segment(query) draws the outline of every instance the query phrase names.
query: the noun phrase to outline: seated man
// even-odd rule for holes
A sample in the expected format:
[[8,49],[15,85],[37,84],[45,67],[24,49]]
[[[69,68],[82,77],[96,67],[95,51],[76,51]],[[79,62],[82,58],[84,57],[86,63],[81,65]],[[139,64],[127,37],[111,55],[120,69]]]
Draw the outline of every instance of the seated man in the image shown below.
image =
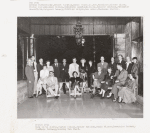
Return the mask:
[[77,78],[78,74],[75,70],[73,73],[73,77],[71,77],[69,81],[70,81],[70,87],[73,92],[74,90],[74,98],[76,98],[76,94],[78,90],[79,93],[81,91],[79,87],[79,86],[82,84],[80,83],[84,81],[79,77],[78,76]]
[[98,66],[98,72],[95,72],[93,75],[94,82],[93,83],[93,87],[94,87],[92,91],[91,98],[93,98],[97,88],[98,91],[99,90],[101,86],[101,81],[105,80],[104,79],[104,75],[105,76],[103,71],[102,73],[102,70],[100,66]]
[[46,65],[43,65],[43,70],[40,71],[40,77],[37,84],[37,92],[36,97],[38,97],[39,90],[40,92],[40,96],[42,93],[42,86],[46,92],[47,91],[46,86],[45,79],[46,81],[46,79],[49,75],[49,71],[47,69]]
[[49,72],[49,77],[47,78],[45,82],[46,82],[47,86],[47,95],[49,95],[49,94],[53,96],[55,96],[55,97],[57,100],[59,96],[58,91],[59,93],[58,89],[59,91],[58,86],[58,80],[55,76],[54,78],[54,72],[52,71]]
[[121,86],[123,86],[125,83],[128,76],[128,72],[124,69],[123,68],[121,63],[119,63],[117,64],[117,68],[119,71],[119,75],[118,75],[114,85],[112,86],[112,90],[111,91],[107,97],[108,98],[109,98],[113,95],[111,94],[114,94],[114,100],[113,101],[115,102],[118,96],[118,88],[116,87]]

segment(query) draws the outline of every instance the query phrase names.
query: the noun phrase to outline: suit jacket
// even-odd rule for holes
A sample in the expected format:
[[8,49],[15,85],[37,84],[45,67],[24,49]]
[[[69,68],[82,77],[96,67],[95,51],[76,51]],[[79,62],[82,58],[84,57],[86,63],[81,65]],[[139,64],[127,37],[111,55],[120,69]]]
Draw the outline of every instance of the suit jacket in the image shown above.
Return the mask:
[[103,81],[105,76],[104,72],[101,72],[101,74],[99,76],[97,71],[96,73],[95,71],[94,75],[96,80],[97,78],[99,82]]
[[118,79],[120,83],[125,84],[126,80],[128,76],[128,73],[124,68],[120,73],[117,78],[117,81]]
[[112,63],[108,63],[110,64],[107,66],[111,67],[113,75],[114,74],[115,74],[117,69],[117,65],[114,61],[113,65]]
[[87,72],[89,78],[93,72],[94,73],[95,72],[93,64],[90,68],[90,65],[87,66],[88,71]]
[[39,80],[40,76],[40,72],[43,68],[43,64],[42,66],[39,62],[37,65],[38,78]]
[[131,70],[131,74],[132,74],[136,77],[138,74],[138,64],[136,63],[137,64],[134,63]]
[[79,65],[77,64],[76,63],[74,67],[74,64],[73,63],[69,65],[69,76],[72,77],[74,76],[72,75],[75,70],[78,74],[78,78],[79,76]]
[[102,71],[105,75],[107,73],[108,63],[106,62],[104,62],[102,66],[102,63],[98,63],[97,66],[97,68],[100,66],[102,70]]
[[32,66],[26,65],[25,72],[26,76],[28,81],[30,81],[34,82],[35,79],[34,74],[34,70]]
[[65,82],[65,80],[68,81],[69,79],[69,72],[68,74],[69,70],[69,65],[67,63],[65,66],[62,64],[60,69],[61,71],[60,72],[60,76],[62,81]]
[[127,74],[131,74],[132,64],[133,63],[129,63],[128,68],[127,67],[127,62],[126,62],[125,66],[125,70],[129,73]]
[[124,60],[120,61],[122,62],[118,61],[118,63],[121,63],[124,70],[125,68],[126,70],[126,64]]
[[55,65],[55,62],[52,66],[54,70],[54,76],[58,78],[59,81],[60,75],[61,63],[58,63],[58,66]]
[[53,81],[51,78],[52,77],[48,77],[46,80],[46,84],[50,87],[54,89],[56,87],[58,87],[58,81],[57,77],[53,77]]

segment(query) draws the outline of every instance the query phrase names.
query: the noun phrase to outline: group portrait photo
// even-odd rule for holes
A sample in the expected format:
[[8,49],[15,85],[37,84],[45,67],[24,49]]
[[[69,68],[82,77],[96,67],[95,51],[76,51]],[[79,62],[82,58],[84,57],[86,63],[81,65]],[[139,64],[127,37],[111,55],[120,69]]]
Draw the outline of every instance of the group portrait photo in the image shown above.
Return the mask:
[[143,118],[143,17],[141,16],[137,17],[133,16],[120,17],[116,16],[110,17],[93,16],[85,17],[49,17],[51,16],[43,17],[41,16],[37,17],[18,16],[17,19],[17,119],[32,118]]

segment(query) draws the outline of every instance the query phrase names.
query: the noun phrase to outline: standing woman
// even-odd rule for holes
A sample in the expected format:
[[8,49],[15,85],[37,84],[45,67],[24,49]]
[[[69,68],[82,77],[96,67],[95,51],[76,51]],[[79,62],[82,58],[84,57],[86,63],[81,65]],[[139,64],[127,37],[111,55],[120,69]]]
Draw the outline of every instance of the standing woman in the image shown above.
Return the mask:
[[113,79],[114,73],[113,74],[112,69],[110,66],[108,69],[107,75],[106,73],[104,80],[101,82],[101,90],[100,94],[102,94],[102,98],[104,98],[105,92],[109,89],[107,88],[112,87],[113,83]]
[[34,96],[36,93],[37,89],[37,85],[38,75],[37,68],[37,64],[35,60],[35,57],[33,55],[31,58],[33,64],[34,74],[35,79],[34,84]]
[[25,72],[27,79],[27,88],[28,96],[29,98],[33,98],[34,86],[34,81],[35,79],[34,74],[34,70],[32,65],[32,61],[33,60],[29,59],[27,61],[26,69],[25,67]]
[[133,59],[132,57],[133,63],[131,71],[131,75],[132,73],[135,78],[136,76],[136,81],[138,81],[138,68],[137,57],[133,57]]
[[53,66],[50,66],[50,61],[46,61],[47,69],[49,72],[52,71],[54,72]]

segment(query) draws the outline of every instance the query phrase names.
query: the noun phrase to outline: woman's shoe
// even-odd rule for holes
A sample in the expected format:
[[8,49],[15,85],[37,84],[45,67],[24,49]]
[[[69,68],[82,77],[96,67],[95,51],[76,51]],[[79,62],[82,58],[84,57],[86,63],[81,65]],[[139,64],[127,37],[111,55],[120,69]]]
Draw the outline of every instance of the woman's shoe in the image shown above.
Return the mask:
[[110,94],[106,97],[109,98],[113,95],[111,94]]
[[115,99],[114,97],[113,102],[116,102],[116,98]]
[[118,101],[118,103],[122,103],[123,99],[122,99]]

